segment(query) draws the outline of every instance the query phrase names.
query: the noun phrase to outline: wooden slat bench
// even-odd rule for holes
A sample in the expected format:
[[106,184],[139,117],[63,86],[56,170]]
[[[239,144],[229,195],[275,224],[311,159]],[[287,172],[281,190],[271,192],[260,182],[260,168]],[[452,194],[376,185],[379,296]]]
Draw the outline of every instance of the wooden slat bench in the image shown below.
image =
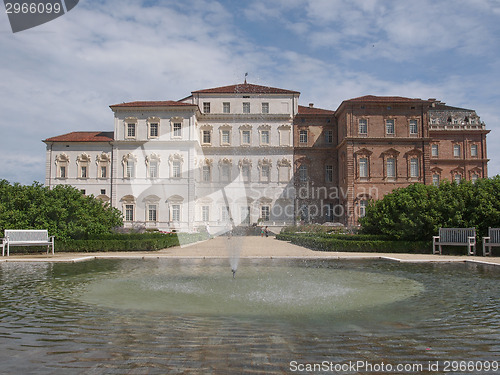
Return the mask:
[[[476,255],[476,232],[475,228],[439,228],[439,236],[433,236],[433,254],[442,254],[442,245],[459,246],[467,246],[468,251],[468,255]],[[438,246],[438,250],[436,250],[436,245]]]
[[500,246],[500,228],[489,228],[488,235],[487,237],[483,237],[483,256],[490,255],[488,256],[492,256],[491,247],[496,246]]
[[10,246],[47,246],[47,253],[48,255],[50,246],[52,250],[52,254],[54,254],[54,236],[49,236],[47,230],[5,230],[4,233],[5,238],[3,238],[2,243],[2,256],[5,256],[5,249],[8,257],[10,254]]

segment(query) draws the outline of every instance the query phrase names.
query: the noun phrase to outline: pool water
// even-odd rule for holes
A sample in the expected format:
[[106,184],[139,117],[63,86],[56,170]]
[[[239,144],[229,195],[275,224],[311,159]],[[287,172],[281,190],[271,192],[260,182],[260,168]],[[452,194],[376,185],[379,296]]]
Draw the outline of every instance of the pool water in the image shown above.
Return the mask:
[[291,370],[295,364],[330,362],[334,364],[363,361],[373,364],[428,363],[440,361],[441,371],[446,361],[472,361],[481,362],[500,361],[500,269],[489,266],[457,264],[403,264],[381,261],[241,259],[234,281],[228,260],[192,259],[98,260],[76,264],[1,263],[0,268],[0,373],[13,374],[165,374],[312,373]]

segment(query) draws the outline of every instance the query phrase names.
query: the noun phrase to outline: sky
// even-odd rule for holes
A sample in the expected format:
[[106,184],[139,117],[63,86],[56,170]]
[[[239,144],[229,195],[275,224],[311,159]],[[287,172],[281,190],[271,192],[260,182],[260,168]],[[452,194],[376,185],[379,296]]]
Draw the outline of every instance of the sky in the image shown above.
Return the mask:
[[335,110],[343,100],[366,95],[390,95],[424,99],[435,98],[453,106],[474,109],[491,132],[488,136],[489,176],[500,174],[500,58],[500,0],[430,0],[408,1],[382,0],[168,0],[153,1],[108,0],[80,0],[79,4],[67,14],[43,25],[13,34],[3,7],[0,20],[0,179],[27,184],[37,181],[44,183],[46,158],[44,139],[73,131],[113,131],[114,120],[109,105],[136,100],[178,100],[189,95],[192,91],[244,82],[245,72],[249,83],[300,91],[300,104],[314,103],[316,107]]

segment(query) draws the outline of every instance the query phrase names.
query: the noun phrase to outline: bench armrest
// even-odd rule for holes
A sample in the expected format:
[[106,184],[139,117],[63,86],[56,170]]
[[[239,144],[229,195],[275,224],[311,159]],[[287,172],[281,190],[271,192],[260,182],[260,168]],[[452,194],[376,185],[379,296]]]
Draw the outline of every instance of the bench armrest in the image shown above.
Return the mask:
[[474,243],[475,245],[476,239],[477,238],[470,236],[472,237],[468,237],[468,242],[470,243]]
[[491,238],[489,236],[487,237],[483,237],[483,242],[489,242]]

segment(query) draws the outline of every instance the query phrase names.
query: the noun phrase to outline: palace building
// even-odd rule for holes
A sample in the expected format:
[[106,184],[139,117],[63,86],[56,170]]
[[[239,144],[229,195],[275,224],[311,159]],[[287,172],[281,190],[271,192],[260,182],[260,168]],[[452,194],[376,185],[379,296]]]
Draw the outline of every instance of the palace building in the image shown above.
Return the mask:
[[452,107],[435,99],[424,100],[399,97],[366,96],[344,101],[334,110],[299,105],[300,92],[251,84],[241,84],[194,91],[186,98],[176,101],[139,101],[110,105],[114,115],[114,131],[74,132],[46,139],[46,186],[69,184],[110,204],[123,212],[126,227],[142,227],[166,230],[193,231],[200,227],[209,227],[212,233],[221,232],[233,226],[260,224],[272,226],[290,225],[299,222],[335,222],[355,226],[369,199],[379,199],[394,189],[414,183],[436,184],[445,179],[457,182],[487,177],[486,128],[474,110]]

